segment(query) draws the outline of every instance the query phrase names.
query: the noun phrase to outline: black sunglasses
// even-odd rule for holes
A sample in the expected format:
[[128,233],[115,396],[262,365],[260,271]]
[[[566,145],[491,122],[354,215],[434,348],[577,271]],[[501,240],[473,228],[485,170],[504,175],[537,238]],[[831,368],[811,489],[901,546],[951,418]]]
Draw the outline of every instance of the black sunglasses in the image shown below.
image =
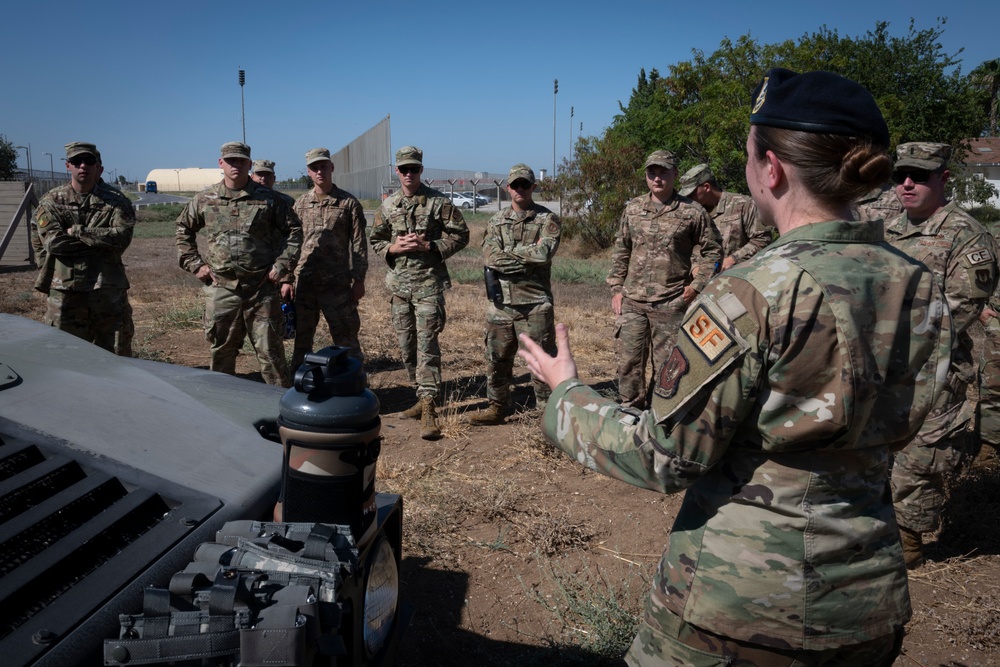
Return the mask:
[[530,189],[532,184],[525,180],[519,180],[510,184],[511,189],[519,190]]
[[897,185],[901,185],[909,178],[915,184],[926,184],[932,174],[938,173],[938,170],[917,169],[908,169],[906,170],[897,170],[892,173],[892,181]]
[[82,164],[90,166],[96,165],[97,161],[95,157],[91,155],[87,155],[85,156],[75,156],[67,161],[72,165],[78,167]]
[[397,167],[398,171],[402,174],[406,175],[418,173],[420,172],[422,167],[418,165],[409,165]]

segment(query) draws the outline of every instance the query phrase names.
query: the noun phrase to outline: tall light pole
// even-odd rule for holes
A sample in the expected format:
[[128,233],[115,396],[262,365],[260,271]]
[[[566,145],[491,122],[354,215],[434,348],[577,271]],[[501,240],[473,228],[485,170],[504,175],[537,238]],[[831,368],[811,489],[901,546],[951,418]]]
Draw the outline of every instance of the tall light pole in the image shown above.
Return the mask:
[[558,91],[558,79],[554,79],[553,117],[553,158],[552,175],[554,179],[556,175],[556,103]]
[[573,127],[574,107],[571,105],[570,124],[569,122],[570,139],[568,156],[571,161],[573,158],[573,143],[572,139],[573,131]]
[[53,154],[50,152],[45,152],[44,155],[48,155],[50,159],[50,178],[54,177],[54,171]]
[[180,169],[174,169],[177,179],[177,192],[181,191],[180,185],[179,174]]
[[243,143],[246,144],[245,123],[245,113],[244,94],[243,90],[245,82],[245,71],[239,68],[238,73],[239,83],[241,90],[241,109],[242,129]]
[[30,181],[32,176],[31,171],[31,143],[26,146],[14,146],[14,148],[23,149],[26,157],[28,161],[28,180]]

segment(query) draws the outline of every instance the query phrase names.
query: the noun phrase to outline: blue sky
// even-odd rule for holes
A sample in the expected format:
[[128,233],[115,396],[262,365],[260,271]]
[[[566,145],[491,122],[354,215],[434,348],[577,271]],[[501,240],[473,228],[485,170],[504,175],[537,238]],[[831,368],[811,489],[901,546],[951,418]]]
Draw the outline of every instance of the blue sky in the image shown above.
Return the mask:
[[210,2],[175,1],[70,3],[56,0],[18,3],[5,11],[4,62],[0,70],[0,132],[16,145],[31,145],[33,167],[48,169],[50,152],[58,171],[66,142],[94,141],[103,153],[106,170],[141,179],[153,168],[215,167],[221,143],[242,138],[239,68],[246,70],[245,103],[246,137],[255,158],[275,159],[279,180],[300,175],[307,149],[323,145],[335,151],[390,114],[393,150],[409,143],[424,148],[426,166],[503,173],[516,161],[551,170],[553,146],[553,79],[558,78],[555,138],[558,161],[568,153],[571,139],[570,106],[574,108],[571,136],[600,134],[630,95],[640,69],[667,71],[670,64],[691,58],[692,49],[714,52],[722,39],[749,33],[763,44],[798,38],[825,25],[845,36],[860,36],[885,19],[893,35],[905,35],[912,16],[918,29],[933,28],[938,16],[947,16],[942,43],[950,54],[962,48],[963,72],[1000,55],[1000,3],[958,0],[950,3],[842,0],[833,4],[801,1],[685,3],[660,1],[475,3],[374,0],[351,2]]

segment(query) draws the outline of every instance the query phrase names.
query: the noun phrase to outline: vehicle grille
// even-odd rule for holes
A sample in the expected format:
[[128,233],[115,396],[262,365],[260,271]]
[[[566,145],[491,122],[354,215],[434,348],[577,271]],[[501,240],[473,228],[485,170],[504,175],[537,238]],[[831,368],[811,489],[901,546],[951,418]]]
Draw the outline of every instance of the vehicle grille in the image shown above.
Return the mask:
[[30,664],[132,581],[221,505],[218,500],[131,469],[101,470],[101,461],[59,443],[28,441],[0,432],[0,649],[4,665]]

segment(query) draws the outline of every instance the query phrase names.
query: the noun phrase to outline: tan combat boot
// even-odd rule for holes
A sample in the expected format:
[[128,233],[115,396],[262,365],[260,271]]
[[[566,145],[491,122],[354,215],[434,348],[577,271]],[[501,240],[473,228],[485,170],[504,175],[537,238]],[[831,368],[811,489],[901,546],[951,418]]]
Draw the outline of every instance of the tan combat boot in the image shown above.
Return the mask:
[[421,438],[427,440],[434,440],[441,437],[441,432],[437,422],[434,399],[430,397],[424,397],[420,402],[422,409],[422,413],[421,418],[422,422],[421,433]]
[[423,403],[419,398],[411,407],[401,412],[401,414],[404,418],[415,419],[421,419],[423,412]]
[[470,416],[468,420],[471,425],[500,425],[505,423],[505,408],[499,403],[491,402],[487,408],[479,411]]
[[922,541],[920,533],[900,526],[900,534],[905,564],[908,570],[916,569],[924,564],[924,557],[922,549]]

